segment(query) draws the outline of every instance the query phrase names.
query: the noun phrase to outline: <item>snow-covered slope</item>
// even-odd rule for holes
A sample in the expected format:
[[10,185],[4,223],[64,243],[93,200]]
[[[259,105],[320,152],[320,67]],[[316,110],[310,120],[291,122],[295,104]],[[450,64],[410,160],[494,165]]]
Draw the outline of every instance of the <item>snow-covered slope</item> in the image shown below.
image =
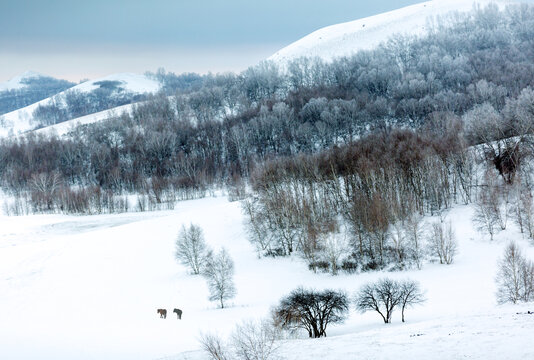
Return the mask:
[[124,113],[131,114],[132,110],[136,104],[127,104],[121,106],[77,118],[33,131],[36,134],[40,133],[45,134],[53,134],[61,136],[66,134],[72,129],[80,125],[85,125],[101,121],[122,115]]
[[24,81],[25,80],[35,78],[43,77],[45,76],[41,74],[36,72],[30,71],[28,71],[24,73],[13,78],[8,81],[0,83],[0,92],[8,90],[13,90],[22,88],[26,86],[27,85],[23,83]]
[[35,127],[35,124],[32,124],[32,114],[39,105],[45,105],[51,102],[58,103],[62,103],[67,91],[72,91],[89,92],[99,88],[104,82],[114,82],[118,83],[118,87],[122,88],[126,92],[135,94],[154,93],[160,89],[160,83],[155,80],[151,79],[144,75],[140,75],[131,73],[120,73],[89,81],[82,83],[56,95],[12,112],[0,116],[0,136],[6,136],[11,132],[16,135],[28,131]]
[[417,35],[422,34],[426,31],[428,21],[434,17],[443,15],[455,11],[465,12],[471,10],[476,3],[483,6],[493,2],[502,7],[513,1],[503,0],[434,0],[406,7],[386,13],[349,22],[330,26],[320,29],[278,51],[267,60],[283,63],[301,57],[318,57],[328,61],[338,57],[351,55],[360,50],[368,50],[387,40],[395,34]]
[[[310,272],[300,258],[258,258],[246,236],[240,204],[221,197],[182,202],[172,211],[85,216],[41,215],[0,218],[0,359],[99,359],[130,360],[141,359],[206,360],[197,343],[200,332],[216,332],[226,337],[241,320],[266,317],[272,306],[297,286],[342,289],[351,295],[364,283],[386,276],[397,279],[411,278],[419,281],[426,292],[427,302],[406,312],[406,323],[401,323],[399,311],[393,314],[393,323],[386,326],[375,312],[359,314],[352,305],[349,319],[344,324],[328,327],[328,339],[286,340],[279,351],[285,360],[320,358],[324,360],[353,359],[534,359],[534,349],[530,343],[534,330],[534,315],[516,314],[534,310],[534,305],[498,306],[495,299],[496,264],[509,240],[516,240],[530,258],[534,258],[534,249],[512,224],[491,241],[475,231],[471,222],[473,206],[457,206],[446,215],[452,222],[459,244],[458,254],[453,265],[425,263],[422,270],[383,273],[379,272],[332,276]],[[180,227],[192,223],[200,225],[210,246],[216,250],[224,245],[235,262],[237,296],[222,310],[209,301],[206,283],[202,277],[192,275],[174,260],[175,240]],[[158,317],[156,308],[183,309],[183,319],[179,321],[172,314],[165,320]]]

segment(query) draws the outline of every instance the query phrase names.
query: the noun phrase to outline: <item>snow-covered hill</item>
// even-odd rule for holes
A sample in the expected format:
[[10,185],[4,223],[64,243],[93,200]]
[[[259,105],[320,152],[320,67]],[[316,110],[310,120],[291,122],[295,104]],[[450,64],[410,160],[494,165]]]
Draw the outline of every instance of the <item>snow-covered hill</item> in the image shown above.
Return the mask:
[[395,34],[418,35],[425,33],[429,21],[438,16],[442,16],[454,11],[465,12],[473,9],[476,4],[484,6],[490,3],[495,3],[502,7],[513,1],[507,0],[434,0],[406,7],[386,13],[349,22],[325,27],[314,32],[278,51],[268,59],[282,64],[300,57],[318,57],[328,61],[336,57],[349,56],[360,50],[367,50],[375,47],[382,42],[386,41]]
[[82,83],[56,95],[25,107],[0,116],[0,136],[6,136],[10,133],[19,134],[35,128],[36,124],[32,122],[33,117],[33,113],[39,105],[46,105],[52,103],[63,103],[67,91],[78,91],[83,93],[87,93],[102,87],[109,85],[122,89],[121,91],[133,94],[155,93],[159,90],[161,86],[159,82],[143,75],[128,73],[120,73],[89,81]]
[[0,85],[0,92],[8,90],[11,90],[20,89],[26,86],[27,85],[23,82],[26,80],[36,78],[44,77],[46,76],[39,73],[31,71],[27,71],[22,74],[15,77],[5,82],[1,82]]
[[[471,222],[473,206],[457,206],[446,215],[451,220],[459,243],[458,255],[452,265],[425,263],[423,269],[389,273],[373,272],[349,275],[315,274],[307,269],[306,263],[297,257],[259,259],[247,239],[240,204],[221,197],[182,202],[172,211],[85,216],[41,215],[0,218],[0,359],[144,359],[206,360],[198,345],[199,332],[214,331],[226,337],[241,320],[266,317],[272,306],[298,286],[341,289],[352,295],[363,283],[386,276],[398,279],[410,278],[419,281],[426,292],[427,302],[406,312],[407,323],[400,323],[400,313],[393,313],[393,324],[385,325],[376,313],[359,314],[352,305],[349,319],[344,324],[329,327],[327,339],[286,340],[279,351],[285,360],[314,358],[318,356],[325,360],[350,359],[534,359],[534,349],[530,344],[534,329],[534,315],[518,315],[514,313],[534,310],[530,305],[497,306],[495,296],[496,265],[508,240],[516,240],[530,258],[534,258],[534,250],[513,225],[491,241],[475,231]],[[206,283],[202,277],[192,275],[174,260],[174,244],[180,225],[193,222],[203,227],[207,243],[216,250],[224,245],[235,262],[237,296],[228,308],[219,309],[209,301]],[[183,309],[183,321],[171,316],[164,320],[156,314],[156,308]]]

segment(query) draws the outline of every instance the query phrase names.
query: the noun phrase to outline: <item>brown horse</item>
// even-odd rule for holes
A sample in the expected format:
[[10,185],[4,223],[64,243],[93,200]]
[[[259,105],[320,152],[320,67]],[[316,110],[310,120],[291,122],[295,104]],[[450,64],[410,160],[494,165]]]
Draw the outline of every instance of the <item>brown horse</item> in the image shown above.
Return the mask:
[[177,314],[177,318],[180,320],[181,320],[182,314],[182,310],[180,309],[175,308],[172,312]]
[[162,318],[166,319],[167,314],[167,310],[165,309],[159,309],[158,308],[157,313],[160,314],[160,318]]

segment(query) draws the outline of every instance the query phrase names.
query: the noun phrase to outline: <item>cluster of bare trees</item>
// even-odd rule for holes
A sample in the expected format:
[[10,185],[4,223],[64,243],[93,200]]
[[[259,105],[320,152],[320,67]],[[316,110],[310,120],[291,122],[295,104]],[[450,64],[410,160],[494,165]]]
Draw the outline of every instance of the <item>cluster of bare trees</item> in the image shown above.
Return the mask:
[[[299,288],[281,300],[278,306],[274,308],[273,313],[275,324],[283,329],[290,330],[304,329],[310,337],[316,338],[326,336],[326,329],[329,324],[340,323],[346,319],[351,301],[344,292],[329,290],[318,291]],[[418,282],[411,280],[398,281],[386,278],[365,285],[355,294],[354,303],[358,311],[365,312],[371,310],[379,313],[385,323],[390,323],[394,309],[400,307],[402,315],[402,322],[405,321],[405,310],[409,307],[425,302],[425,298]]]
[[209,301],[216,301],[221,308],[225,308],[225,301],[236,296],[236,291],[234,281],[234,263],[226,249],[222,248],[218,253],[214,253],[207,244],[205,240],[202,227],[191,223],[189,227],[182,226],[176,241],[175,255],[176,259],[183,265],[191,269],[192,274],[197,275],[201,274],[206,279],[209,291]]
[[529,238],[534,238],[534,205],[533,201],[530,157],[514,174],[514,180],[509,183],[505,177],[498,177],[493,169],[486,172],[475,202],[475,212],[473,220],[479,231],[488,235],[492,241],[495,234],[507,228],[509,222],[512,221],[519,227],[519,230]]
[[[279,303],[272,309],[271,320],[253,321],[247,321],[237,325],[228,341],[224,341],[220,336],[213,334],[201,334],[200,342],[205,352],[214,360],[242,359],[247,360],[267,360],[276,358],[277,348],[277,341],[282,338],[281,330],[285,330],[293,333],[303,329],[310,338],[318,338],[327,336],[326,330],[329,325],[342,323],[347,319],[351,301],[345,292],[327,289],[320,291],[311,289],[297,288],[288,295],[282,298]],[[411,280],[397,281],[385,278],[363,286],[356,294],[353,301],[357,310],[364,312],[370,310],[377,311],[382,317],[385,323],[390,323],[393,310],[397,307],[401,308],[403,323],[405,319],[404,314],[407,308],[420,304],[426,300],[418,282]]]
[[427,254],[436,255],[442,263],[451,263],[456,250],[456,243],[452,229],[437,225],[430,232],[424,225],[421,214],[434,214],[458,201],[467,202],[471,195],[474,179],[470,156],[459,136],[452,131],[443,131],[439,139],[434,132],[418,132],[403,130],[368,136],[350,144],[312,156],[294,157],[267,163],[253,176],[254,195],[245,202],[243,207],[248,219],[249,238],[261,255],[289,255],[296,251],[307,260],[311,269],[326,268],[334,274],[340,269],[350,271],[382,268],[391,265],[401,268],[412,266],[420,267]]

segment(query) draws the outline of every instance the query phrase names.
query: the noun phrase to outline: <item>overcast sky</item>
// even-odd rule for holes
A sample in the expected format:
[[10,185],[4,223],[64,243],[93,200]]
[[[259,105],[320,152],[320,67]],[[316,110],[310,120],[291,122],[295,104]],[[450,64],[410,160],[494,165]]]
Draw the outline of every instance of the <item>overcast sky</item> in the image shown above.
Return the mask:
[[201,72],[239,71],[264,59],[277,50],[322,27],[384,12],[420,2],[420,0],[376,0],[370,1],[348,0],[149,0],[0,0],[0,81],[4,81],[27,70],[31,70],[75,81],[85,78],[93,78],[117,72],[133,72],[142,73],[147,70],[154,71],[161,67],[177,73],[192,71]]

